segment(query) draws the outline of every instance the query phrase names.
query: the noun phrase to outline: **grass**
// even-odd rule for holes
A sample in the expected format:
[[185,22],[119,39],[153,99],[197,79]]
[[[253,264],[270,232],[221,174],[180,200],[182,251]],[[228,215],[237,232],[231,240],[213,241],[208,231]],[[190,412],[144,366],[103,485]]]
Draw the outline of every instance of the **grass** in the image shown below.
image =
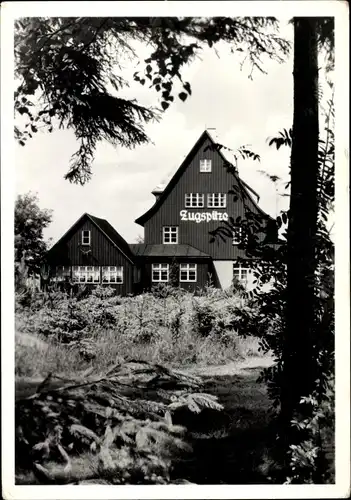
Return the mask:
[[[270,450],[274,444],[274,430],[271,425],[272,419],[270,405],[265,386],[256,382],[260,369],[272,361],[267,358],[252,358],[242,362],[233,362],[228,365],[207,368],[195,366],[185,370],[192,374],[200,373],[205,381],[204,391],[216,395],[226,410],[220,412],[204,408],[200,414],[194,414],[188,411],[177,411],[173,418],[173,423],[185,424],[188,430],[187,439],[194,451],[184,459],[175,460],[172,475],[173,479],[183,479],[198,484],[252,484],[265,482],[269,483]],[[99,477],[96,458],[88,452],[72,460],[71,476],[77,481]],[[33,385],[33,378],[24,380],[17,378],[17,396],[25,397],[36,388],[38,381]],[[16,484],[39,484],[31,471],[17,470]],[[64,464],[53,464],[58,485],[60,477],[64,478]],[[204,377],[206,371],[212,373]]]
[[[16,399],[27,397],[35,392],[39,384],[50,372],[64,378],[74,378],[93,365],[96,371],[103,371],[120,361],[132,358],[181,368],[192,373],[197,371],[206,377],[205,391],[217,395],[226,411],[204,410],[198,415],[188,412],[183,416],[180,411],[175,418],[189,427],[188,438],[194,453],[183,461],[175,462],[173,473],[175,479],[180,478],[200,484],[235,484],[242,481],[255,482],[260,475],[258,471],[270,437],[270,405],[264,386],[256,383],[259,367],[233,374],[239,363],[249,365],[249,359],[255,359],[258,364],[268,362],[259,350],[258,339],[251,337],[243,338],[233,331],[218,332],[205,336],[190,328],[191,316],[187,317],[176,337],[169,327],[162,325],[154,326],[153,335],[144,339],[132,328],[125,334],[117,327],[98,327],[89,331],[84,340],[93,348],[93,355],[90,359],[80,351],[77,345],[72,347],[56,342],[54,336],[38,335],[35,323],[22,311],[16,318]],[[80,479],[93,476],[95,467],[90,455],[86,454],[73,461],[72,465]],[[36,480],[31,472],[18,471],[17,484],[33,484]],[[60,379],[50,386],[60,385]],[[218,376],[218,366],[222,374]]]
[[241,369],[240,373],[205,377],[206,383],[204,390],[219,397],[219,402],[224,405],[225,411],[215,416],[211,411],[204,410],[200,419],[189,421],[190,439],[194,451],[191,459],[187,463],[178,464],[176,474],[198,484],[249,484],[270,483],[271,450],[274,446],[275,433],[272,423],[271,404],[264,385],[256,382],[261,368],[260,364],[255,366]]
[[35,335],[31,335],[17,330],[15,334],[15,374],[17,379],[23,377],[36,379],[45,377],[50,371],[58,375],[69,376],[74,376],[77,371],[86,369],[89,365],[88,361],[84,361],[77,350],[66,348],[62,345],[47,341]]
[[84,371],[92,365],[98,370],[103,370],[123,359],[139,359],[155,363],[164,363],[174,367],[181,366],[199,366],[218,365],[255,356],[263,356],[259,349],[257,338],[249,337],[244,339],[233,333],[229,343],[224,343],[218,338],[210,337],[204,338],[191,332],[185,334],[175,342],[171,337],[169,331],[160,329],[156,338],[149,342],[133,342],[129,337],[125,337],[112,329],[105,329],[89,336],[89,346],[93,345],[94,358],[80,354],[80,348],[57,343],[40,335],[32,334],[22,330],[18,323],[15,335],[15,362],[16,377],[45,377],[49,372],[66,377],[75,376],[76,372]]
[[[58,297],[54,307],[47,304],[37,308],[19,308],[16,315],[16,399],[27,397],[35,392],[39,384],[49,373],[65,379],[76,379],[92,366],[95,373],[107,371],[111,366],[128,359],[141,360],[184,370],[202,376],[205,380],[204,391],[217,396],[225,409],[220,412],[204,408],[199,415],[186,410],[176,411],[173,422],[187,426],[187,439],[193,450],[191,455],[174,462],[173,477],[200,484],[258,484],[275,482],[279,468],[272,458],[276,447],[276,431],[270,401],[264,384],[256,382],[261,369],[273,361],[259,349],[259,339],[253,336],[243,338],[231,327],[231,321],[242,307],[247,316],[252,315],[251,327],[255,328],[255,312],[237,296],[226,296],[210,291],[207,295],[196,297],[192,295],[159,297],[148,294],[144,296],[121,298],[93,296],[74,303],[63,297]],[[78,479],[100,477],[89,453],[73,459],[72,466]],[[34,480],[29,471],[18,476],[18,484],[30,484]],[[51,388],[62,384],[59,378],[51,382]],[[333,461],[333,448],[328,450],[329,462]]]

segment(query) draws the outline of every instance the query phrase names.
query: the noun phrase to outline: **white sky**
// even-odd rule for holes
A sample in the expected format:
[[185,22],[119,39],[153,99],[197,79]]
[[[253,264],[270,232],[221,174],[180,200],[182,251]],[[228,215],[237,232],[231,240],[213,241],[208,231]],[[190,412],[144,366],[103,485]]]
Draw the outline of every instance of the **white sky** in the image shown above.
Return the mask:
[[[250,144],[252,149],[261,156],[261,163],[242,160],[239,164],[239,175],[260,194],[260,206],[271,215],[275,215],[277,209],[286,207],[287,198],[276,197],[273,183],[257,171],[261,169],[287,179],[289,158],[289,151],[277,151],[266,144],[267,137],[274,135],[283,128],[289,128],[292,123],[292,58],[283,64],[267,60],[265,65],[266,75],[256,71],[252,82],[248,77],[250,67],[244,67],[241,71],[237,56],[230,54],[228,46],[218,49],[218,55],[211,49],[204,50],[200,58],[187,67],[183,74],[185,81],[190,81],[193,95],[184,102],[176,100],[164,114],[161,122],[145,127],[153,143],[130,150],[101,143],[96,151],[92,180],[84,186],[71,184],[62,178],[68,170],[70,157],[78,148],[72,131],[57,131],[53,133],[37,133],[24,148],[16,144],[15,156],[16,170],[16,195],[30,191],[38,192],[40,207],[54,209],[53,222],[44,234],[46,238],[52,237],[55,241],[85,212],[107,219],[128,242],[133,242],[138,235],[143,235],[143,228],[133,222],[154,203],[153,188],[173,174],[206,127],[216,128],[221,143],[234,149],[244,144]],[[122,94],[137,99],[140,104],[159,106],[157,91],[142,86],[131,79],[129,88]],[[136,62],[125,67],[126,75],[132,75],[136,68]],[[283,22],[284,35],[292,36],[292,28]]]

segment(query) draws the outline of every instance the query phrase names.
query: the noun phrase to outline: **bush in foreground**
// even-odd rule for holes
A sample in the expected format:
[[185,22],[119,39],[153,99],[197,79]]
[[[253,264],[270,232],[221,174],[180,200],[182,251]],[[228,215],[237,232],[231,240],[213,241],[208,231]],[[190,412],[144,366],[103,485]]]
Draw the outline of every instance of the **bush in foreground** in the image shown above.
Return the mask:
[[205,408],[217,411],[222,409],[215,396],[201,392],[202,382],[199,378],[158,365],[131,360],[115,365],[103,373],[82,373],[73,380],[60,381],[59,387],[52,385],[56,375],[51,374],[37,387],[32,395],[17,399],[15,415],[16,433],[16,466],[17,484],[57,484],[78,483],[89,480],[102,480],[109,484],[169,484],[172,480],[172,469],[175,461],[192,450],[185,438],[186,428],[182,425],[173,425],[173,415],[182,409],[197,415]]
[[[204,364],[220,364],[243,357],[260,354],[258,340],[253,336],[241,337],[237,328],[239,315],[247,306],[239,295],[226,293],[215,289],[208,289],[197,296],[179,289],[163,289],[137,296],[124,298],[114,295],[113,290],[97,288],[87,298],[79,299],[59,293],[53,294],[44,303],[34,302],[31,307],[18,308],[16,318],[17,339],[16,360],[17,375],[26,375],[45,374],[45,370],[50,371],[52,362],[54,371],[70,371],[70,363],[75,372],[78,363],[83,369],[91,362],[102,370],[121,357],[125,357],[175,365]],[[49,348],[44,359],[38,359],[38,364],[33,360],[37,357],[42,358],[41,348],[37,353],[31,347],[31,354],[26,361],[27,346],[23,346],[22,333],[34,335],[46,340]],[[61,362],[56,359],[60,356],[64,358]]]

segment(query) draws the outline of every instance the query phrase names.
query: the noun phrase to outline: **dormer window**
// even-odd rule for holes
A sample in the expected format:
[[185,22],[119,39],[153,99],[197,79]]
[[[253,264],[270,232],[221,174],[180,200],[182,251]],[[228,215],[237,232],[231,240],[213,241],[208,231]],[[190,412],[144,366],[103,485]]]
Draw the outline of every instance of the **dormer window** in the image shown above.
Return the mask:
[[185,207],[188,208],[203,208],[204,206],[204,194],[196,193],[188,193],[190,194],[185,194]]
[[212,160],[210,159],[204,159],[200,160],[200,172],[203,173],[208,173],[212,171]]
[[91,234],[90,230],[83,230],[82,233],[82,239],[81,241],[82,245],[90,245],[91,239]]
[[226,194],[220,193],[211,193],[207,195],[207,204],[208,208],[225,208],[226,206]]

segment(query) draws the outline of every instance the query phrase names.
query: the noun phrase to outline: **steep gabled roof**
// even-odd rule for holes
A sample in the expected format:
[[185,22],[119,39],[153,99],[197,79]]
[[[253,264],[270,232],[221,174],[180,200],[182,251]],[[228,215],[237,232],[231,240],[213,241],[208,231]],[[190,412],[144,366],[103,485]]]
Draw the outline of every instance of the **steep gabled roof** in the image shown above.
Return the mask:
[[95,224],[122,253],[133,263],[133,255],[130,250],[128,243],[124,239],[113,227],[107,220],[103,219],[87,214],[88,216]]
[[145,244],[130,244],[130,247],[135,256],[140,257],[179,257],[196,258],[200,258],[211,259],[210,255],[209,255],[194,247],[190,245],[186,244]]
[[[233,162],[233,160],[230,153],[225,149],[221,148],[218,152],[224,161],[228,163],[234,167]],[[258,202],[260,198],[259,194],[255,191],[246,183],[241,179],[240,178],[241,183],[250,191],[257,197],[257,202]],[[220,143],[219,139],[215,140],[213,136],[206,130],[207,135],[213,144]],[[236,177],[239,177],[237,171],[236,172]]]
[[[213,146],[217,143],[206,129],[201,135],[178,169],[168,183],[163,192],[159,195],[154,204],[150,209],[137,219],[134,221],[143,227],[145,223],[152,215],[154,215],[161,206],[169,194],[176,185],[177,183],[202,144],[208,138]],[[243,181],[239,176],[233,164],[223,152],[221,149],[217,150],[217,151],[225,163],[233,167],[233,175],[237,180],[243,194],[247,196],[258,211],[267,218],[271,219],[271,217],[262,210],[253,199],[249,192],[250,191],[256,195],[259,198],[258,194]]]
[[84,213],[69,229],[49,250],[47,253],[51,253],[54,249],[58,245],[71,233],[73,233],[78,225],[85,219],[90,220],[107,239],[133,264],[133,255],[128,244],[124,239],[113,227],[107,220],[96,217],[87,213]]

